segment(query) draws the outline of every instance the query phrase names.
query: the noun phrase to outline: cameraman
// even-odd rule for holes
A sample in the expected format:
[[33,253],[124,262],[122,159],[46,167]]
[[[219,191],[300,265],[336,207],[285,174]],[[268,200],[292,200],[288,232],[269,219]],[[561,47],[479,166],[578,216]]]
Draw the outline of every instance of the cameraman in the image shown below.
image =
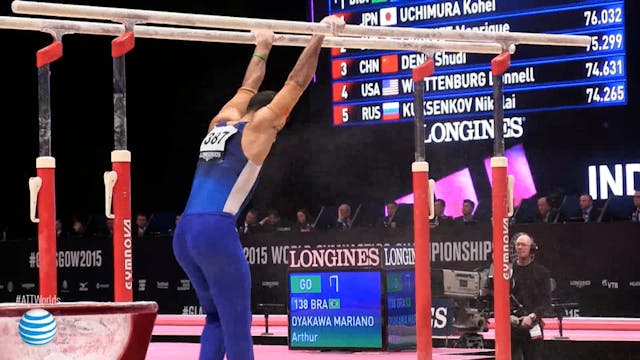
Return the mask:
[[513,272],[511,280],[512,308],[516,310],[512,319],[512,331],[511,338],[512,360],[542,360],[543,334],[543,324],[542,317],[550,311],[551,305],[550,273],[545,267],[534,262],[536,252],[538,248],[533,238],[525,233],[518,233],[513,236],[515,243],[516,260],[513,266]]

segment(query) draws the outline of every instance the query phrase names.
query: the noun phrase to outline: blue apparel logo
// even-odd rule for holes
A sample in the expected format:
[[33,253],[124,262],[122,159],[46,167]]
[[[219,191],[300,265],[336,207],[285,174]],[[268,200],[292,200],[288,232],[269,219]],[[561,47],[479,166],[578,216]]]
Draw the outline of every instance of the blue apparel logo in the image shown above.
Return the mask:
[[54,317],[47,311],[43,309],[32,309],[25,313],[21,319],[18,327],[19,333],[23,341],[27,344],[36,346],[48,344],[50,342],[55,338],[57,331],[57,326]]

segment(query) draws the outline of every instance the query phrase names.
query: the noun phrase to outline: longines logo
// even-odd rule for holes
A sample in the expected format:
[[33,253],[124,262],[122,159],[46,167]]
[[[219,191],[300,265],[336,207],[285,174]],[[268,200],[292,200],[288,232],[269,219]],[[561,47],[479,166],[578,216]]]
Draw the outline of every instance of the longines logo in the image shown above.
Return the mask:
[[79,290],[77,291],[86,292],[88,291],[88,282],[79,282]]
[[415,252],[413,247],[409,248],[384,248],[384,266],[409,266],[415,264]]
[[[493,139],[494,119],[478,119],[476,120],[455,121],[447,122],[429,122],[425,125],[426,136],[425,143],[435,143],[464,142]],[[525,120],[525,117],[506,117],[504,120],[504,138],[519,138],[523,136],[524,132],[523,124]]]
[[330,268],[339,267],[358,267],[379,266],[381,261],[379,248],[338,248],[334,249],[314,249],[290,250],[289,255],[290,259],[289,263],[291,268],[330,267]]
[[591,286],[591,281],[589,280],[571,280],[569,283],[570,286],[573,286],[579,288],[583,288],[587,286]]

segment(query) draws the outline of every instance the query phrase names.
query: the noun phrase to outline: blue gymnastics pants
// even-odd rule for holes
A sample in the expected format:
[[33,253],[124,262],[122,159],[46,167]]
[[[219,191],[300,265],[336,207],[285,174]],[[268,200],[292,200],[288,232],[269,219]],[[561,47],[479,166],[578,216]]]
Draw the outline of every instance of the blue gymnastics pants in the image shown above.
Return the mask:
[[228,360],[253,360],[253,344],[251,334],[251,284],[250,271],[236,230],[234,217],[226,214],[184,214],[178,223],[173,241],[173,247],[176,258],[190,279],[206,317],[206,322],[201,338],[200,360],[223,360],[225,352]]

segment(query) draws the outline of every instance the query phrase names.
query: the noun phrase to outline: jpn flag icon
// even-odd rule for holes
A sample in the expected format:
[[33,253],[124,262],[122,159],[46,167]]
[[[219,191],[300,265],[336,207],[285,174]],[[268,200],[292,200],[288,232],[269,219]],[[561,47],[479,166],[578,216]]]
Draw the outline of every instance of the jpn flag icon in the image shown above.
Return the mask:
[[398,95],[399,93],[399,81],[396,77],[396,79],[386,79],[382,81],[382,90],[383,96],[389,96]]
[[380,25],[383,26],[392,26],[397,24],[397,8],[395,7],[388,7],[390,8],[386,8],[380,9]]
[[399,108],[399,102],[390,102],[386,103],[383,103],[383,118],[382,116],[383,121],[392,120],[396,120],[400,119]]

